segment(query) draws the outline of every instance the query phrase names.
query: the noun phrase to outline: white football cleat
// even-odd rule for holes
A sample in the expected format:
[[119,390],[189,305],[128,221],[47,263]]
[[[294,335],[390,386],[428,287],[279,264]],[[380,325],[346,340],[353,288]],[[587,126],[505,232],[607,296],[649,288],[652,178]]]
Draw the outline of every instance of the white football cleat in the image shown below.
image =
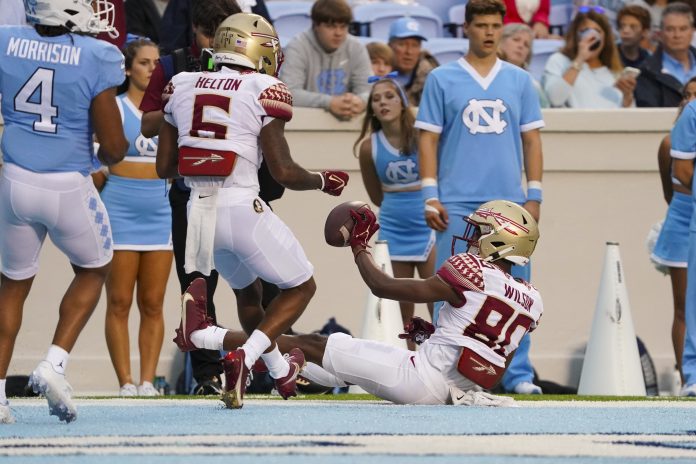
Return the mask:
[[15,420],[14,415],[13,415],[8,402],[8,404],[0,405],[0,424],[11,424],[15,422]]
[[62,421],[68,423],[77,419],[77,412],[71,398],[72,388],[66,380],[64,374],[58,374],[48,360],[42,360],[30,376],[29,384],[32,388],[34,392],[42,395],[47,399],[49,407],[49,414],[57,416]]

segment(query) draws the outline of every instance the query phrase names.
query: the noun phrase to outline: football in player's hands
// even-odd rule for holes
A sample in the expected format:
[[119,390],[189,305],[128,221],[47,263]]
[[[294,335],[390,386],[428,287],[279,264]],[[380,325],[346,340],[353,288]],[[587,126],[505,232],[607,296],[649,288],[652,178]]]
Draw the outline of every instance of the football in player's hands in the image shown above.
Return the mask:
[[359,213],[365,209],[370,210],[370,206],[361,201],[348,201],[334,207],[327,217],[325,222],[324,233],[326,243],[332,246],[339,247],[347,247],[350,243],[351,233],[354,226],[355,222],[351,215],[350,211],[354,210]]

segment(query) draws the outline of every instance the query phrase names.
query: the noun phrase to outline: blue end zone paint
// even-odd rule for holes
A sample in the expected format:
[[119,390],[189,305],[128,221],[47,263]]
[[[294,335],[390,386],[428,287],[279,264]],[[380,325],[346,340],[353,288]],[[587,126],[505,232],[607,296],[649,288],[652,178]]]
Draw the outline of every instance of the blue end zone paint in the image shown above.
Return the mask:
[[[694,463],[696,458],[666,457],[666,453],[682,451],[696,457],[695,404],[661,404],[635,403],[629,406],[587,407],[577,404],[544,406],[527,403],[519,408],[477,408],[442,406],[400,406],[387,404],[257,401],[250,402],[241,410],[225,410],[215,401],[103,401],[78,399],[78,421],[66,425],[49,416],[44,400],[12,402],[17,424],[0,426],[0,460],[20,464],[89,463],[116,464],[145,462],[155,464],[190,464],[192,460],[215,464],[247,463],[253,460],[267,464],[315,464],[329,462],[337,464],[409,464],[417,462],[471,464],[509,463],[522,464],[583,464]],[[628,454],[640,456],[644,449],[658,450],[659,456],[640,458],[628,457],[549,456],[543,449],[555,441],[585,434],[592,435],[591,441],[606,440],[617,448],[639,451]],[[466,455],[466,448],[448,456],[430,442],[445,435],[448,443],[462,442],[468,437],[491,437],[493,442],[487,454]],[[361,445],[346,445],[340,437],[391,437],[411,434],[391,453],[375,453]],[[529,441],[535,434],[540,436],[539,456],[516,456],[498,446],[516,440]],[[187,437],[194,435],[207,437],[194,445],[206,450],[204,456],[186,448]],[[121,436],[120,450],[112,454],[103,440]],[[182,446],[167,449],[162,437],[181,437]],[[6,456],[13,451],[49,452],[46,456]],[[62,444],[60,439],[78,439],[79,446]],[[153,437],[154,443],[138,443],[138,437]],[[71,446],[77,449],[64,457],[59,454]],[[86,445],[87,437],[107,437]],[[268,436],[284,436],[282,444]],[[163,451],[152,451],[157,446],[165,447]]]
[[332,403],[328,405],[300,402],[280,404],[271,401],[248,404],[241,410],[225,410],[215,401],[194,404],[158,402],[143,400],[143,406],[130,406],[81,404],[77,399],[78,420],[70,424],[59,424],[55,417],[48,417],[48,409],[44,401],[29,405],[12,406],[17,424],[0,426],[0,437],[52,437],[94,435],[183,435],[196,434],[273,435],[416,434],[431,435],[536,434],[581,434],[585,433],[626,434],[685,434],[693,431],[696,423],[696,409],[692,407],[668,407],[663,409],[654,405],[623,407],[571,407],[473,408],[445,406],[400,406],[388,404],[352,404]]

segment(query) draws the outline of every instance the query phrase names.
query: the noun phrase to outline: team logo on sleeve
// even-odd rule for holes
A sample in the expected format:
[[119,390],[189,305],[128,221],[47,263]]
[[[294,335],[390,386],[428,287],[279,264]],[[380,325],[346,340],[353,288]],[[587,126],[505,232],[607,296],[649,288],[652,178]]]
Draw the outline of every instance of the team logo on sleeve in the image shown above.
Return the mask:
[[257,198],[258,199],[254,199],[253,204],[254,211],[257,213],[262,213],[264,210],[261,201]]
[[507,109],[502,100],[498,99],[494,100],[481,100],[471,99],[463,112],[462,117],[464,125],[468,128],[470,133],[475,135],[480,133],[485,134],[492,133],[499,134],[503,133],[508,123],[500,117]]

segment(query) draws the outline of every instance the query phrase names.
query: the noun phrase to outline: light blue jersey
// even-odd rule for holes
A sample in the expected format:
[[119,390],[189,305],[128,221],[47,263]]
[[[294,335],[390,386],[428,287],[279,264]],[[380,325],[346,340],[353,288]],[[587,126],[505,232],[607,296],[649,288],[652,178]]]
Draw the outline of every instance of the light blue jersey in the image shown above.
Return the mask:
[[526,199],[521,176],[523,161],[521,133],[544,126],[538,96],[531,77],[527,72],[499,59],[487,76],[482,78],[463,58],[433,70],[427,78],[417,117],[416,127],[441,134],[438,150],[438,171],[439,199],[445,205],[453,203],[481,203],[496,199],[505,199],[522,204]]
[[126,154],[125,160],[135,162],[155,163],[157,149],[158,137],[148,138],[144,137],[141,133],[141,112],[130,100],[125,93],[117,96],[117,102],[121,116],[125,135],[129,143],[129,148]]
[[55,37],[41,37],[32,26],[1,26],[0,31],[0,93],[2,97],[2,113],[5,125],[2,141],[4,161],[34,172],[80,172],[87,176],[97,165],[93,155],[92,125],[89,117],[91,103],[94,97],[106,89],[118,86],[125,79],[123,55],[116,47],[104,41],[76,34],[65,34]]

